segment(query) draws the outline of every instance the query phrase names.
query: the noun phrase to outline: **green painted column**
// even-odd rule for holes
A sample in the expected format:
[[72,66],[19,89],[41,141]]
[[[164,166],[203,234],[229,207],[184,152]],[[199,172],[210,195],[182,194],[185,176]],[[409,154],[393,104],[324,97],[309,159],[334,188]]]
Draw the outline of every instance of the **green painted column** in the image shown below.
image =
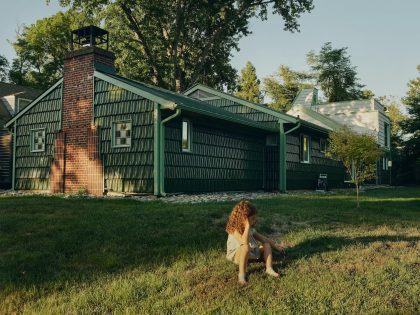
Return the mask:
[[282,192],[286,192],[286,135],[284,131],[284,126],[283,122],[279,122],[279,153],[279,190]]

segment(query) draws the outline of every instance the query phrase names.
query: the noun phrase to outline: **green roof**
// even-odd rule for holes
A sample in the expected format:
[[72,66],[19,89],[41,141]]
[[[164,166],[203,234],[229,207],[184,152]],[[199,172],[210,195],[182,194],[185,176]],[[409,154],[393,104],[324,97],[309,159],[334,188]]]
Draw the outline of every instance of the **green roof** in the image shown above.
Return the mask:
[[158,103],[172,109],[177,108],[196,113],[248,126],[272,132],[276,132],[278,130],[262,123],[251,120],[222,109],[212,106],[205,102],[191,98],[187,96],[154,86],[129,79],[113,74],[106,73],[96,70],[95,73],[95,77],[121,87]]

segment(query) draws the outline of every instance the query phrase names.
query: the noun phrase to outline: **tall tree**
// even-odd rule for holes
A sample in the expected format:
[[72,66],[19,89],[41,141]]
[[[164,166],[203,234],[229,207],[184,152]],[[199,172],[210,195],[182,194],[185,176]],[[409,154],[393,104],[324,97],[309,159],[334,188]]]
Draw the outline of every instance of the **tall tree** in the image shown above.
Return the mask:
[[340,160],[350,175],[356,189],[357,201],[357,208],[359,208],[359,189],[361,184],[365,181],[374,177],[376,173],[376,163],[383,153],[381,149],[377,145],[375,137],[367,134],[358,134],[346,127],[340,130],[332,131],[329,137],[329,147],[326,153],[328,156]]
[[[404,129],[410,136],[409,140],[407,140],[406,144],[409,151],[409,154],[416,158],[420,158],[420,76],[414,79],[409,81],[408,86],[408,90],[405,97],[401,101],[406,105],[409,114],[409,118],[405,121],[404,125]],[[420,65],[418,65],[417,69],[420,75]]]
[[281,110],[286,112],[291,108],[293,100],[301,89],[311,88],[315,85],[311,84],[312,76],[303,72],[292,71],[288,66],[281,65],[276,73],[263,79],[265,91],[272,101],[267,105],[273,108]]
[[93,23],[93,19],[82,13],[74,10],[70,10],[64,13],[60,12],[50,17],[39,20],[34,24],[25,26],[18,32],[16,41],[13,43],[17,56],[13,61],[9,76],[11,81],[17,84],[21,84],[30,86],[41,89],[44,89],[51,85],[62,76],[63,56],[69,50],[70,36],[70,31],[84,25]]
[[311,50],[307,55],[307,61],[317,78],[317,81],[327,98],[328,102],[344,101],[362,98],[362,92],[361,90],[364,86],[359,83],[359,79],[357,77],[356,67],[351,65],[350,57],[347,52],[347,47],[337,49],[333,49],[331,42],[327,42],[322,47],[318,54]]
[[262,103],[262,95],[260,89],[260,81],[257,77],[256,70],[252,63],[248,61],[245,66],[241,71],[241,73],[238,79],[238,87],[235,95],[243,99],[253,102],[258,103]]
[[4,82],[6,81],[8,77],[9,65],[8,61],[4,56],[0,55],[0,82]]
[[279,15],[283,18],[285,30],[298,31],[300,15],[313,9],[312,0],[194,0],[155,0],[151,1],[131,0],[58,0],[62,5],[80,8],[90,13],[101,12],[106,27],[111,33],[111,47],[118,55],[117,64],[122,74],[132,78],[148,82],[174,90],[181,91],[197,82],[201,82],[215,87],[224,85],[231,89],[235,86],[235,70],[230,64],[231,50],[237,50],[240,38],[250,34],[249,23],[252,18],[266,19],[269,12]]

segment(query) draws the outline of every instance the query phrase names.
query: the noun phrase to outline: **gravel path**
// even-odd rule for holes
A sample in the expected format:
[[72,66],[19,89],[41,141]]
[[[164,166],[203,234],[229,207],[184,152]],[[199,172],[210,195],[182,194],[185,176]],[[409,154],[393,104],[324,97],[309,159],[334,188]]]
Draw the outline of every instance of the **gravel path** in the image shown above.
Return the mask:
[[[0,190],[0,197],[9,196],[57,196],[65,198],[93,198],[118,199],[129,198],[140,202],[161,201],[167,203],[193,203],[214,202],[237,201],[243,199],[253,200],[256,199],[265,199],[297,195],[307,195],[326,194],[330,195],[338,193],[354,193],[354,189],[337,189],[333,191],[323,192],[318,192],[311,190],[302,190],[290,191],[286,193],[257,191],[255,192],[223,192],[213,193],[191,194],[173,194],[158,198],[152,195],[123,194],[111,193],[105,196],[97,197],[80,194],[52,194],[47,191],[22,191]],[[365,189],[388,188],[394,188],[394,187],[378,185],[380,186],[371,186],[365,187]]]

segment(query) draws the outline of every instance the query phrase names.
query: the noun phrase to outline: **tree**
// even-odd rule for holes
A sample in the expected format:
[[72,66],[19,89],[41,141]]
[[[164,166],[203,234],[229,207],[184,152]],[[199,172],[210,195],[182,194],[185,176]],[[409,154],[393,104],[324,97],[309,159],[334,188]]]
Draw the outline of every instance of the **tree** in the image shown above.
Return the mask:
[[352,183],[354,183],[356,189],[357,203],[357,208],[360,208],[359,197],[359,189],[361,184],[366,180],[374,178],[376,173],[376,161],[382,156],[383,152],[378,146],[374,136],[366,134],[358,134],[352,131],[349,128],[345,127],[336,131],[332,131],[329,136],[329,147],[326,153],[327,156],[341,161],[349,174],[350,174]]
[[285,112],[291,108],[293,101],[301,89],[312,88],[314,85],[309,81],[314,78],[310,75],[303,72],[292,71],[289,67],[282,65],[278,68],[278,72],[268,77],[264,78],[264,87],[268,95],[273,100],[267,105],[273,108],[281,110]]
[[84,25],[93,23],[95,21],[84,13],[70,10],[64,13],[60,12],[50,17],[39,20],[34,24],[24,27],[18,32],[16,41],[13,43],[17,56],[13,61],[9,76],[13,83],[30,86],[41,89],[45,89],[50,86],[62,76],[63,64],[63,56],[69,50],[70,36],[70,31]]
[[317,81],[323,91],[329,102],[352,100],[362,98],[362,92],[361,90],[364,86],[358,83],[359,79],[357,77],[356,67],[351,65],[350,57],[347,52],[347,47],[337,49],[333,49],[331,42],[327,42],[322,47],[318,54],[311,50],[307,55],[307,61],[317,78]]
[[[410,139],[406,141],[406,145],[409,151],[409,154],[416,158],[420,157],[420,76],[414,79],[409,81],[408,86],[408,90],[405,97],[401,100],[406,105],[409,114],[409,118],[405,121],[403,127],[406,132],[410,135]],[[418,72],[420,73],[420,64],[417,67]]]
[[256,103],[262,103],[262,95],[260,89],[260,81],[257,77],[255,68],[252,63],[248,61],[245,67],[241,70],[241,74],[238,80],[238,86],[237,91],[235,94],[236,96],[249,101]]
[[101,18],[114,39],[111,43],[112,50],[117,53],[117,65],[122,75],[178,91],[185,89],[198,82],[204,83],[214,87],[226,86],[230,89],[234,88],[236,71],[230,64],[231,50],[238,50],[239,39],[250,34],[249,23],[252,18],[266,19],[269,12],[279,15],[283,18],[285,30],[298,31],[300,15],[313,9],[313,0],[205,0],[155,0],[151,1],[129,0],[58,0],[64,6],[70,5],[74,8],[80,8],[89,13],[102,12]]
[[375,96],[374,92],[369,89],[364,89],[360,91],[362,92],[361,93],[360,98],[363,99],[371,99]]
[[9,68],[9,64],[7,59],[4,56],[0,55],[0,82],[4,82],[7,80]]

